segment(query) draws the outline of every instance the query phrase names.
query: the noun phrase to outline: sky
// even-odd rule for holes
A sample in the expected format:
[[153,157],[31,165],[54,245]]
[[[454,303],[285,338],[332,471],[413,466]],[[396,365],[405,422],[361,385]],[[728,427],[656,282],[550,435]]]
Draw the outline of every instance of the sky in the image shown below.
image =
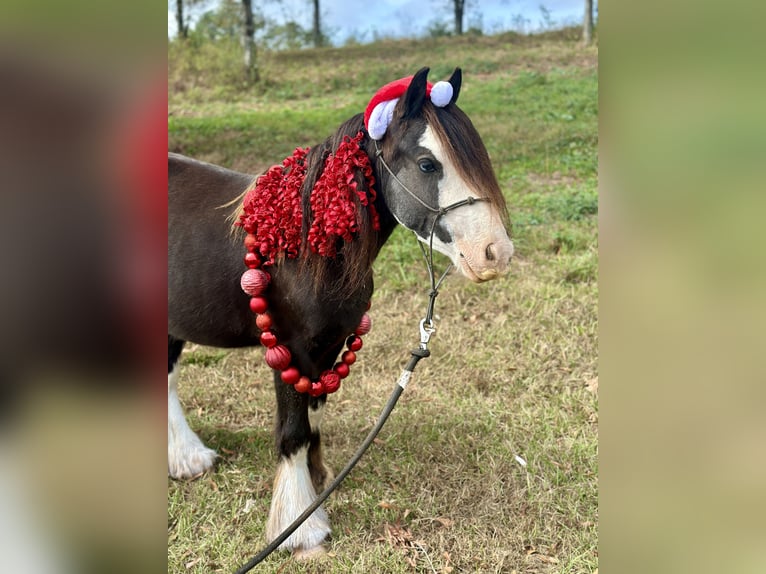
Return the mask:
[[[403,37],[424,35],[430,24],[438,20],[452,23],[451,0],[320,0],[323,29],[335,45],[341,45],[351,36],[362,42],[372,41],[376,37]],[[493,33],[512,29],[525,32],[535,31],[544,27],[545,21],[541,7],[545,7],[549,13],[551,21],[557,26],[578,24],[582,22],[584,0],[468,0],[464,21],[465,30],[480,23],[484,33]],[[263,1],[255,0],[254,5],[261,5],[265,15],[279,22],[294,20],[307,29],[312,28],[313,4],[312,0],[293,0]],[[171,0],[168,12],[168,36],[175,35],[176,27]],[[526,21],[524,30],[518,30],[521,19]],[[211,6],[216,4],[211,0]]]

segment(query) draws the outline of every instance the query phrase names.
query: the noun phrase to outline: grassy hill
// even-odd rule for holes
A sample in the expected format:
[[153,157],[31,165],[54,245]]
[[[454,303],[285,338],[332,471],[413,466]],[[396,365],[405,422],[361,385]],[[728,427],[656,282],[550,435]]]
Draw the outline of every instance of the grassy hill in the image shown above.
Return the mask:
[[[296,564],[280,553],[269,558],[263,572],[456,572],[592,572],[597,569],[597,384],[597,49],[580,47],[573,30],[534,36],[504,35],[393,41],[348,47],[261,54],[262,83],[250,89],[238,83],[237,50],[199,45],[169,47],[169,149],[254,174],[279,161],[297,147],[317,144],[350,116],[363,110],[372,93],[383,84],[430,65],[432,80],[446,78],[455,66],[463,67],[464,81],[459,102],[483,136],[509,205],[517,254],[507,277],[478,287],[451,276],[437,302],[438,331],[431,343],[432,357],[422,363],[377,443],[326,506],[334,529],[329,558],[314,564]],[[182,358],[181,393],[192,426],[223,458],[216,472],[190,483],[168,482],[169,572],[231,572],[261,548],[275,462],[272,433],[273,388],[260,350],[226,351],[190,345]],[[417,336],[417,325],[427,299],[425,271],[413,235],[399,228],[375,264],[377,288],[371,310],[374,326],[351,376],[329,402],[324,427],[325,457],[337,471],[345,464],[385,402]]]

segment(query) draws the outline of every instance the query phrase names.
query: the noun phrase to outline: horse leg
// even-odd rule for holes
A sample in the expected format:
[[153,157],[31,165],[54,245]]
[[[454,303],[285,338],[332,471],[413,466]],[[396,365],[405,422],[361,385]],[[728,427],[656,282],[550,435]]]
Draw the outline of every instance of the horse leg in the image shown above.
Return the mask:
[[187,422],[177,394],[177,383],[179,366],[178,361],[185,342],[174,338],[169,335],[168,340],[168,474],[174,478],[193,478],[212,468],[217,455],[215,451],[206,447],[190,427]]
[[311,432],[310,444],[308,456],[308,463],[313,485],[317,493],[321,492],[331,483],[334,478],[334,473],[324,462],[322,456],[321,441],[320,432],[327,395],[309,398],[308,415]]
[[[312,441],[312,432],[309,416],[309,395],[302,393],[298,393],[290,386],[283,383],[278,374],[274,374],[277,398],[276,441],[279,458],[272,496],[271,506],[266,528],[266,537],[269,542],[273,540],[301,514],[315,500],[317,495],[310,466],[310,452]],[[293,550],[295,557],[302,558],[323,553],[322,543],[330,533],[329,522],[325,511],[321,506],[289,537],[280,545],[281,549]]]

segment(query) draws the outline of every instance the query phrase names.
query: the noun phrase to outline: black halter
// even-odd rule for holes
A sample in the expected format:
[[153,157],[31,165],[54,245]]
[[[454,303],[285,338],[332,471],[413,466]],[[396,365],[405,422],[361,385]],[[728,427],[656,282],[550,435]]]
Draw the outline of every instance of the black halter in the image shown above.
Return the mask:
[[435,208],[429,205],[406,186],[395,174],[382,156],[382,151],[378,146],[377,140],[373,140],[375,148],[375,156],[380,162],[389,174],[407,193],[428,210],[436,214],[436,221],[441,216],[452,210],[465,205],[469,205],[479,201],[489,201],[484,198],[479,198],[469,197],[442,208]]
[[424,323],[427,328],[433,328],[432,318],[435,296],[442,282],[453,267],[451,261],[437,282],[433,266],[433,242],[436,225],[442,216],[453,210],[466,205],[471,205],[476,202],[489,201],[485,198],[468,197],[451,204],[445,207],[435,208],[428,204],[405,185],[397,176],[383,158],[382,151],[378,146],[377,140],[373,140],[375,148],[375,157],[399,186],[426,209],[435,214],[431,227],[429,237],[429,249],[427,253],[422,243],[419,239],[418,244],[425,258],[430,278],[432,295]]

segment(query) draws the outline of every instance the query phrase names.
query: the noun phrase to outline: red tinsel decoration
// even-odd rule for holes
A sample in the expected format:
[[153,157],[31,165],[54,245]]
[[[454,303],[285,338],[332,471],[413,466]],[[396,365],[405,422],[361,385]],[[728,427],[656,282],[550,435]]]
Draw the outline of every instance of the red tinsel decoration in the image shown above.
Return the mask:
[[[373,204],[376,197],[374,187],[375,181],[368,155],[359,146],[364,136],[361,131],[353,138],[345,136],[337,151],[326,158],[324,169],[313,189],[309,200],[313,217],[308,234],[308,244],[312,252],[328,257],[335,257],[337,238],[350,242],[359,229],[358,216],[354,199],[354,193],[360,204],[368,209],[373,229],[379,230],[379,216]],[[300,190],[305,178],[307,149],[297,148],[293,154],[258,178],[255,186],[246,196],[238,225],[254,236],[255,252],[259,254],[262,265],[273,265],[277,256],[282,253],[291,258],[297,257],[300,250],[302,219]],[[365,180],[367,189],[359,189],[356,179],[356,170],[360,171]]]
[[[326,158],[324,170],[313,189],[310,198],[313,220],[308,233],[308,239],[311,250],[325,257],[335,257],[337,239],[341,238],[345,241],[351,241],[358,230],[356,207],[353,199],[355,194],[362,206],[368,207],[374,230],[379,229],[379,218],[375,208],[368,198],[368,191],[371,200],[375,201],[374,178],[368,155],[358,146],[364,136],[360,131],[354,138],[346,136],[334,155],[330,155]],[[356,180],[356,169],[362,171],[368,190],[359,189]]]
[[255,187],[247,194],[243,206],[243,213],[238,224],[255,237],[255,251],[260,254],[261,262],[265,265],[272,265],[278,253],[284,253],[289,257],[297,257],[301,240],[302,215],[300,189],[304,181],[306,168],[305,159],[309,149],[296,148],[292,156],[285,159],[282,164],[273,166],[257,180]]

